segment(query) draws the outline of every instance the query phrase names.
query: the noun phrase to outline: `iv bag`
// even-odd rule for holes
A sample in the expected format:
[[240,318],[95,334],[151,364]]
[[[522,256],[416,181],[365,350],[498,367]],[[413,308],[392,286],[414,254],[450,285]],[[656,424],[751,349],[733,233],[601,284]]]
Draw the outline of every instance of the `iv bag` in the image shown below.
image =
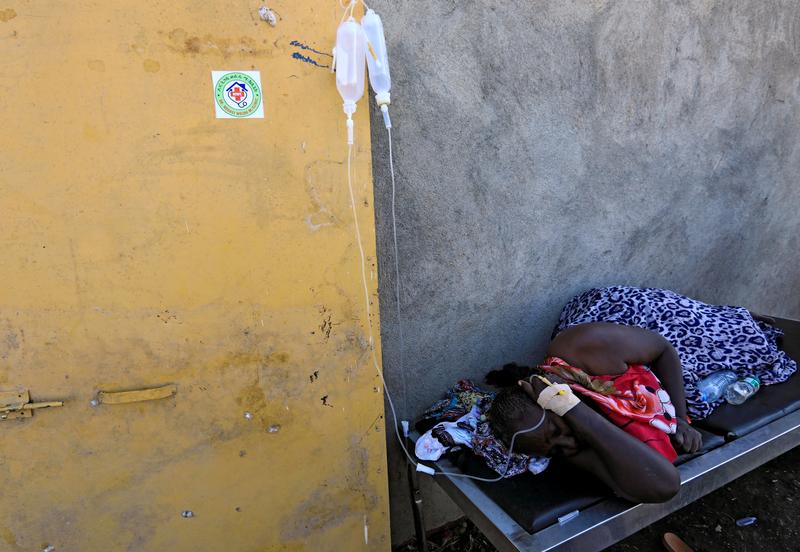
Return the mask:
[[344,101],[345,111],[351,114],[355,111],[355,104],[364,95],[365,79],[365,67],[366,41],[363,28],[351,17],[338,26],[335,50],[335,67],[337,88]]
[[376,100],[379,105],[388,104],[390,100],[390,93],[391,83],[388,59],[382,22],[379,15],[369,8],[361,22],[367,41],[367,50],[366,54],[369,71],[369,79],[376,96]]

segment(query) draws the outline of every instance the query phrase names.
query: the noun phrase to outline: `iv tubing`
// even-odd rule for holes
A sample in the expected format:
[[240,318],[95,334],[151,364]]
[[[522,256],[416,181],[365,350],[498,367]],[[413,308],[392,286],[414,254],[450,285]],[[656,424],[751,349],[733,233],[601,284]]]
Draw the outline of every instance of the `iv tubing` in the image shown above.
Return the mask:
[[[418,471],[435,475],[444,475],[450,477],[459,477],[488,482],[496,482],[505,478],[511,463],[515,441],[518,435],[536,430],[544,423],[547,412],[542,408],[542,415],[539,421],[532,427],[518,431],[512,436],[508,451],[508,460],[502,474],[494,478],[485,478],[464,474],[442,471],[435,471],[431,468],[416,461],[407,448],[399,432],[396,410],[383,374],[379,366],[374,345],[368,287],[366,277],[366,260],[361,238],[353,190],[352,159],[353,148],[352,144],[348,144],[347,172],[349,193],[353,215],[355,233],[361,261],[361,274],[365,300],[366,322],[368,331],[372,362],[375,369],[382,382],[391,411],[394,430],[398,443],[409,461],[415,466]],[[400,285],[396,233],[394,170],[392,152],[391,131],[388,127],[390,154],[390,167],[392,183],[392,221],[395,252],[396,292],[398,320],[400,320],[400,310],[399,293]],[[404,375],[401,363],[400,369],[403,379]]]
[[366,264],[364,249],[362,245],[352,184],[352,176],[351,163],[353,146],[348,144],[348,155],[347,166],[348,186],[353,214],[357,245],[360,253],[362,283],[364,288],[365,304],[367,316],[366,324],[368,329],[372,362],[383,384],[385,393],[391,410],[393,421],[394,430],[401,448],[411,463],[416,466],[417,463],[407,449],[400,435],[398,427],[396,411],[382,372],[379,367],[374,346],[374,340],[372,332],[371,315],[368,287],[366,281],[365,263]]
[[[394,430],[398,443],[409,461],[419,471],[433,475],[443,475],[489,482],[496,482],[506,477],[512,458],[514,444],[517,436],[537,429],[545,422],[546,412],[543,408],[541,419],[533,426],[513,434],[508,451],[509,457],[502,474],[495,478],[484,478],[470,475],[436,470],[417,461],[408,450],[399,432],[396,410],[382,371],[379,366],[375,349],[368,287],[366,277],[366,260],[360,232],[353,188],[352,157],[353,156],[352,123],[351,115],[345,103],[345,111],[348,116],[348,148],[347,169],[348,187],[353,215],[355,233],[361,261],[361,276],[365,300],[366,322],[373,365],[383,385],[385,394],[391,410]],[[381,104],[381,109],[389,140],[389,155],[392,190],[392,201],[391,208],[396,282],[396,303],[399,335],[400,339],[400,370],[403,387],[404,406],[408,397],[403,366],[403,357],[404,343],[403,338],[400,293],[400,278],[396,220],[395,197],[396,193],[392,146],[391,125],[387,104]],[[347,17],[348,10],[351,18],[358,0],[351,0],[346,7],[340,2],[344,10],[342,21]],[[407,421],[403,421],[404,431],[407,437]],[[364,6],[368,8],[365,1],[361,0]]]
[[404,338],[401,311],[401,286],[399,263],[399,252],[397,235],[396,214],[396,190],[392,148],[391,125],[387,129],[389,140],[389,157],[391,181],[391,213],[394,251],[395,279],[396,313],[399,341],[399,363],[403,395],[403,404],[404,410],[407,410],[407,384],[404,369]]
[[339,3],[344,8],[344,12],[340,21],[340,24],[345,21],[348,15],[348,10],[351,18],[353,16],[355,7],[357,3],[357,0],[351,0],[345,7],[340,0]]

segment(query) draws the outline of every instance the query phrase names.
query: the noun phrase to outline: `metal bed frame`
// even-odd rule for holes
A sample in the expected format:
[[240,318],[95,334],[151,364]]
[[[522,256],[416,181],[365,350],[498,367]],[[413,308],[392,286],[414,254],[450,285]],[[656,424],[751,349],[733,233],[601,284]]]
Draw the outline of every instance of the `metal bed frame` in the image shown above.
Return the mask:
[[[471,479],[438,475],[433,480],[440,486],[499,551],[562,552],[572,551],[587,552],[599,551],[631,535],[639,530],[687,505],[784,453],[800,445],[800,410],[795,410],[755,430],[683,463],[677,467],[681,477],[681,486],[677,495],[665,503],[653,504],[633,504],[618,498],[606,498],[565,519],[533,533],[528,532],[513,519]],[[408,476],[418,547],[423,552],[427,552],[426,532],[417,472],[408,462]],[[464,473],[452,462],[444,457],[435,464],[445,472]],[[407,440],[411,451],[419,434],[413,432]],[[794,325],[800,325],[800,321],[787,321]]]
[[[570,551],[588,552],[601,550],[730,482],[800,444],[800,409],[768,424],[749,434],[710,451],[679,466],[681,477],[681,488],[677,495],[667,502],[658,504],[632,504],[621,499],[610,498],[591,506],[563,524],[556,523],[531,535],[511,518],[470,479],[436,475],[435,480],[499,551],[563,552]],[[445,458],[436,463],[444,470],[460,474],[459,468]],[[415,525],[418,517],[424,535],[424,525],[421,512],[416,511],[422,504],[416,488]],[[416,480],[410,482],[413,493]],[[425,541],[418,536],[417,542]]]

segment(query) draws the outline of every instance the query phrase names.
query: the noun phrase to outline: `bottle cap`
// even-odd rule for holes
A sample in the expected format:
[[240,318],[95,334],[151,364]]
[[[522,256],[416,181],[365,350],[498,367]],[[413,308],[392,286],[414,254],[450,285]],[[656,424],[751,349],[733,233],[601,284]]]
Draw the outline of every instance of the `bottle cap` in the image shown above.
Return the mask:
[[751,385],[756,388],[756,390],[760,388],[760,381],[758,377],[754,375],[749,375],[742,379]]

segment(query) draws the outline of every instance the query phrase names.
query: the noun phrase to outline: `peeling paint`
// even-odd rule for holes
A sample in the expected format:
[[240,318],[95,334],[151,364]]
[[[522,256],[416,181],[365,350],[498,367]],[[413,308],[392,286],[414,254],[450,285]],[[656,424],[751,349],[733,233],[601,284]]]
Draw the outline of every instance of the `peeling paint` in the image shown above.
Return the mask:
[[314,223],[312,219],[312,215],[307,215],[305,219],[306,225],[314,232],[324,227],[328,227],[333,225],[332,222],[324,222],[317,224]]
[[283,542],[300,541],[304,540],[312,535],[322,533],[343,524],[347,519],[359,514],[352,510],[353,500],[348,490],[342,489],[337,491],[321,489],[314,492],[281,521],[281,538]]
[[233,38],[213,36],[209,34],[199,35],[192,35],[182,28],[178,27],[165,34],[167,40],[166,45],[169,50],[187,56],[206,56],[219,57],[226,59],[233,56],[248,57],[271,58],[274,54],[274,49],[266,48],[259,44],[256,39],[248,36]]
[[143,63],[143,68],[146,72],[151,73],[156,73],[160,70],[161,66],[159,62],[155,60],[151,59],[146,59]]
[[261,6],[258,11],[260,18],[264,21],[269,23],[274,28],[277,24],[277,17],[274,11],[266,6]]
[[6,9],[0,10],[0,22],[7,22],[17,17],[17,13],[14,9],[8,8]]

